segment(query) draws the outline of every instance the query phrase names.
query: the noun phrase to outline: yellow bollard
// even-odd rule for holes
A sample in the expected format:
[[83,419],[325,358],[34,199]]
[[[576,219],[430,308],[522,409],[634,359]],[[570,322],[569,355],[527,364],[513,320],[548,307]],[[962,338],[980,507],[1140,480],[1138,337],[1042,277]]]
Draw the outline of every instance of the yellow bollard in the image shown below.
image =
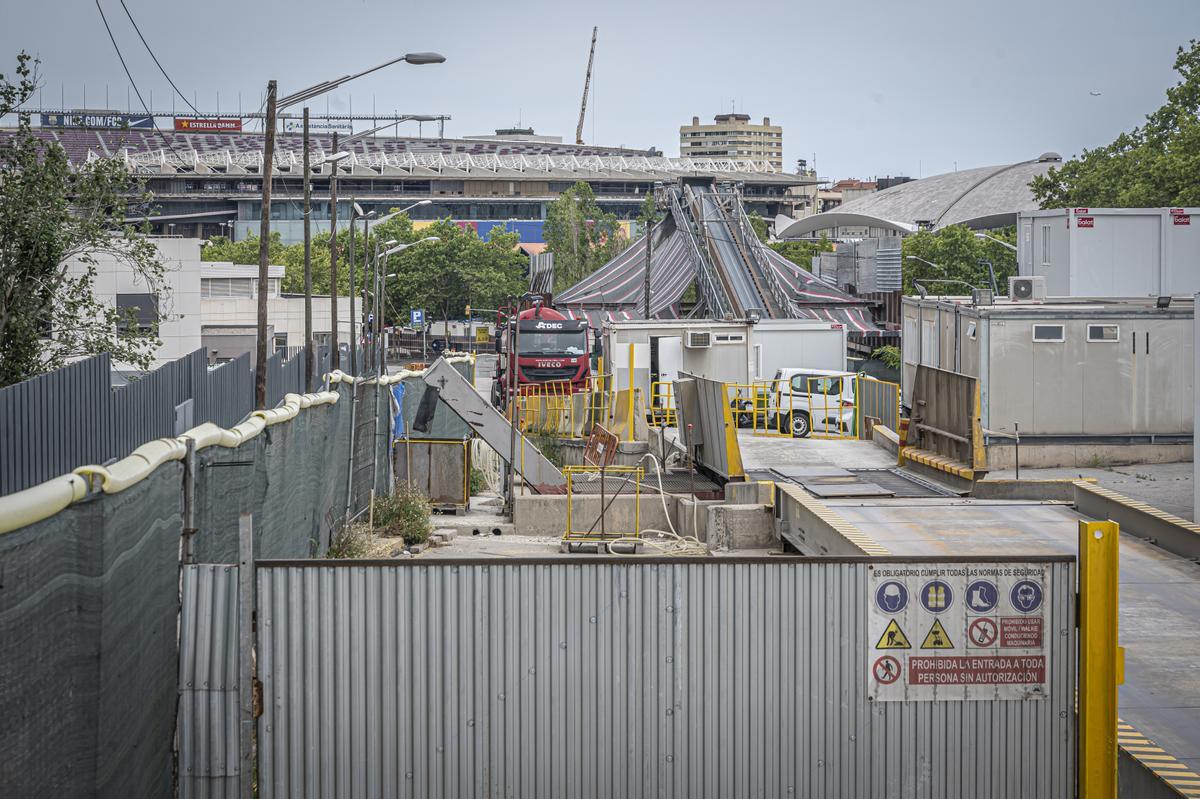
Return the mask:
[[1117,795],[1117,723],[1118,703],[1117,686],[1123,682],[1124,650],[1118,646],[1119,526],[1114,521],[1093,522],[1079,521],[1079,642],[1078,735],[1079,747],[1078,792],[1080,799],[1114,799]]

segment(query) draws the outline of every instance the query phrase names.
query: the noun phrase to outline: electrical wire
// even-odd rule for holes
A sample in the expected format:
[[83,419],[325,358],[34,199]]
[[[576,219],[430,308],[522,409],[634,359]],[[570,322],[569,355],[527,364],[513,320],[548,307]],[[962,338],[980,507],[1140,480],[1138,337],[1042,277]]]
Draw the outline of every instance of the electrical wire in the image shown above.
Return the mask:
[[107,33],[113,45],[119,60],[135,93],[145,112],[148,116],[154,129],[182,163],[184,159],[181,153],[175,148],[174,144],[157,125],[155,118],[149,107],[144,100],[136,83],[133,78],[101,6],[99,0],[95,0],[96,5]]
[[181,92],[161,64],[140,30],[124,0],[120,0],[121,5],[143,44],[163,75],[179,97],[197,114],[201,113]]

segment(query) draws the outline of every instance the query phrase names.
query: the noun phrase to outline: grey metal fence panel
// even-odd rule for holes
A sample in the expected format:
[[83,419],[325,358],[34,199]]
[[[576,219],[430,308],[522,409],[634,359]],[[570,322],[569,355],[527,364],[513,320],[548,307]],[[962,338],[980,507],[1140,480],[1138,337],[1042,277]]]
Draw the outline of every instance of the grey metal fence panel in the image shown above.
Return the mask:
[[111,400],[109,355],[105,354],[78,362],[51,373],[0,389],[0,495],[18,491],[59,475],[80,463],[104,461],[112,449],[111,431],[106,423]]
[[[253,379],[247,355],[209,371],[206,350],[200,349],[113,389],[110,358],[106,353],[0,390],[0,495],[22,490],[86,464],[104,462],[124,456],[147,441],[180,433],[179,423],[186,419],[186,426],[212,421],[226,428],[242,420],[253,408]],[[293,392],[303,383],[303,360],[298,358],[299,371],[292,365],[284,368]],[[177,415],[177,409],[185,409],[190,402],[190,411]]]
[[238,566],[201,564],[184,566],[182,577],[183,610],[180,622],[178,739],[179,743],[178,783],[180,799],[218,799],[238,796],[239,759],[238,584]]
[[1074,564],[1052,558],[1046,594],[1051,686],[1048,697],[1021,701],[868,702],[866,684],[871,644],[866,638],[868,562],[803,560],[591,560],[573,561],[323,564],[261,563],[258,572],[258,672],[264,689],[264,714],[259,721],[259,791],[262,798],[298,795],[535,796],[599,795],[884,797],[901,796],[1071,797],[1074,789]]

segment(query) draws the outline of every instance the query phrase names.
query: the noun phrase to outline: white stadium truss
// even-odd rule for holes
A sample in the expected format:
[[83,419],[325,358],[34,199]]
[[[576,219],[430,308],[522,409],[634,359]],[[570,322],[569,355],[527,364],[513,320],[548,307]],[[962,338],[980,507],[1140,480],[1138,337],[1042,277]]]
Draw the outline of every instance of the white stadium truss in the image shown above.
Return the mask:
[[[513,155],[403,152],[399,153],[352,153],[342,163],[342,172],[362,174],[362,169],[382,174],[472,173],[550,175],[557,173],[630,175],[647,174],[775,174],[776,170],[766,161],[727,159],[652,157],[638,156]],[[201,172],[260,173],[263,161],[263,151],[241,152],[230,150],[203,153],[193,150],[161,150],[133,152],[124,149],[117,155],[137,173]],[[288,149],[274,154],[275,173],[298,173],[302,166],[302,152]],[[315,149],[310,155],[311,163],[321,164],[327,155],[323,150]],[[91,153],[89,161],[104,157]]]

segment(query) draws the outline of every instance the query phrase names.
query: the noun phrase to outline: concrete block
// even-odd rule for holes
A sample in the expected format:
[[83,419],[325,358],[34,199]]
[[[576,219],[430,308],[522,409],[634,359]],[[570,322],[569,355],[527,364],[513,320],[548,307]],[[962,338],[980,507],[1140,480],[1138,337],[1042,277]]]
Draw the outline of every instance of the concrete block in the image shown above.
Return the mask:
[[773,547],[778,543],[773,514],[770,508],[762,505],[752,504],[735,505],[729,504],[713,505],[708,510],[707,543],[713,551],[727,551],[733,549],[760,549]]
[[435,535],[439,535],[446,541],[451,541],[456,537],[457,533],[456,529],[447,527],[442,527],[434,531]]
[[743,504],[772,505],[774,485],[769,481],[753,481],[738,483],[730,482],[725,485],[725,503],[730,504]]
[[681,536],[695,536],[701,541],[706,541],[708,533],[708,518],[709,508],[713,506],[723,504],[720,500],[694,500],[689,497],[678,497],[674,519],[676,532]]
[[[567,521],[567,497],[563,495],[528,495],[515,497],[513,513],[513,528],[516,535],[560,536],[565,532]],[[610,532],[633,532],[635,525],[635,497],[630,494],[608,498],[605,519],[605,529]],[[648,529],[669,530],[662,500],[655,492],[641,495],[638,530],[643,531]],[[589,495],[572,496],[572,527],[577,531],[589,529],[598,518],[601,506],[600,495]],[[677,497],[668,495],[665,499],[667,512],[674,518]],[[598,521],[593,528],[598,531],[600,527]]]
[[408,549],[411,554],[418,554],[425,550],[429,548],[429,543],[418,543],[410,545]]

